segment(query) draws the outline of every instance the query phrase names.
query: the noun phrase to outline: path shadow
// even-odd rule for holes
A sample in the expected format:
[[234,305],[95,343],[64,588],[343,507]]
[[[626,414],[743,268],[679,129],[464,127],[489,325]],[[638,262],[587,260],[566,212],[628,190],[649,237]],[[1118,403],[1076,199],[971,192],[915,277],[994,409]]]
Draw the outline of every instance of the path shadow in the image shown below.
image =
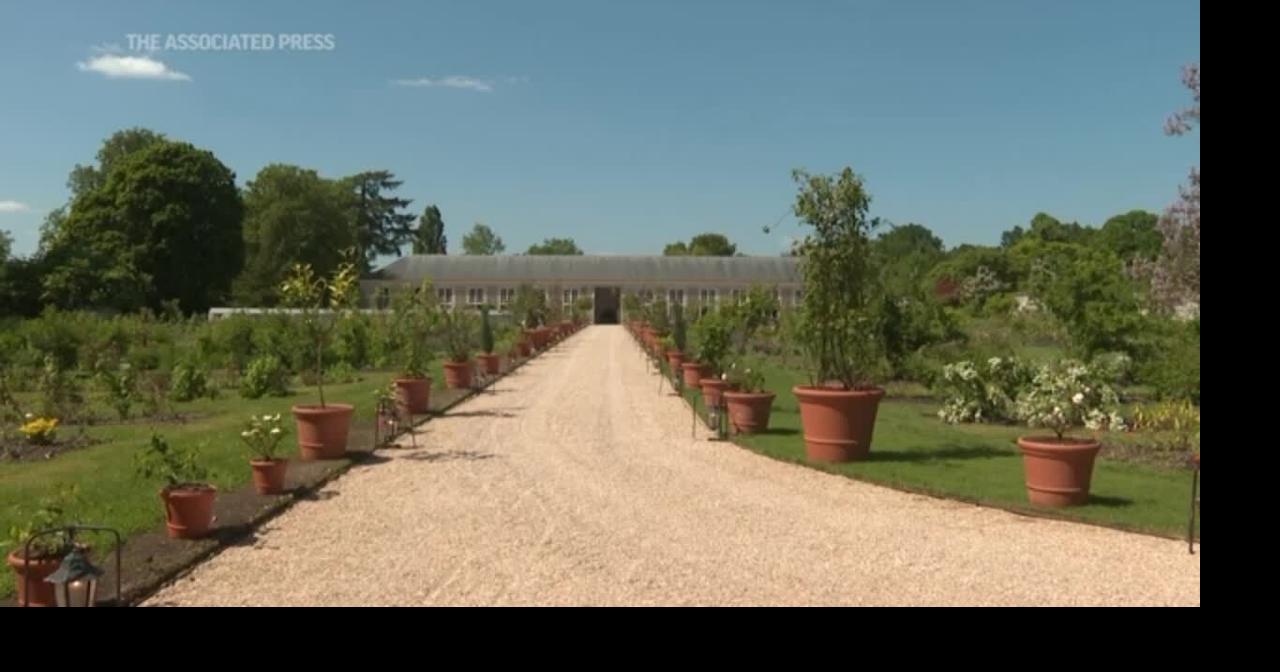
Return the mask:
[[422,452],[404,456],[402,459],[431,463],[436,462],[459,461],[478,461],[496,458],[495,454],[475,451],[463,450],[450,450],[442,452]]
[[1101,496],[1091,494],[1089,500],[1088,504],[1114,508],[1128,507],[1134,505],[1134,501],[1128,498],[1108,496]]
[[351,460],[354,467],[374,466],[391,461],[391,458],[371,452],[353,452],[348,452],[348,456]]
[[255,532],[256,526],[250,523],[243,523],[224,527],[218,527],[209,532],[209,537],[216,540],[223,546],[252,546],[257,542],[258,538]]
[[340,494],[334,490],[324,490],[320,491],[304,492],[298,495],[297,499],[301,501],[327,501],[336,498]]
[[870,462],[887,462],[920,463],[937,461],[1006,458],[1016,455],[1010,451],[1004,451],[987,447],[970,448],[962,447],[955,447],[936,450],[883,450],[873,447],[865,461]]
[[509,418],[516,417],[517,414],[511,411],[516,411],[523,410],[522,406],[521,408],[502,409],[491,409],[476,411],[468,411],[450,412],[446,413],[441,417],[456,418],[488,417]]

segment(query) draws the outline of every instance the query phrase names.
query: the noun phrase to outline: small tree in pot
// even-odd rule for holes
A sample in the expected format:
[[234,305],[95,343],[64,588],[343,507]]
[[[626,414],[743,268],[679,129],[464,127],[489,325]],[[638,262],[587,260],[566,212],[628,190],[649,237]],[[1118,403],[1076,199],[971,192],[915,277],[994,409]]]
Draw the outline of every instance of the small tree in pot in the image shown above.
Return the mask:
[[730,365],[725,378],[731,388],[723,393],[728,410],[730,424],[736,433],[751,434],[767,431],[772,405],[776,395],[765,389],[765,380],[760,361],[753,358],[744,358]]
[[722,403],[722,393],[731,386],[724,376],[724,362],[730,350],[732,337],[732,325],[727,313],[712,312],[702,317],[697,323],[698,357],[701,367],[700,372],[702,376],[698,383],[701,388],[704,399],[709,407],[719,407]]
[[842,462],[865,458],[870,449],[877,411],[885,390],[869,385],[869,377],[880,361],[878,333],[871,311],[876,275],[873,269],[869,235],[879,222],[867,218],[870,200],[860,177],[847,167],[837,176],[814,176],[799,170],[792,175],[800,186],[793,213],[813,230],[797,248],[803,259],[805,298],[797,334],[810,364],[811,385],[794,387],[800,408],[808,458],[819,461]]
[[1041,367],[1016,402],[1016,415],[1029,426],[1051,429],[1054,436],[1020,436],[1017,443],[1024,456],[1025,479],[1029,499],[1032,504],[1050,507],[1082,505],[1088,502],[1094,462],[1101,445],[1096,439],[1066,436],[1072,428],[1085,427],[1095,430],[1123,427],[1123,421],[1115,411],[1120,399],[1111,386],[1089,367],[1077,361],[1068,360]]
[[495,340],[488,306],[481,306],[480,311],[480,338],[482,354],[477,356],[483,371],[486,375],[497,375],[500,371],[500,357],[495,352]]
[[393,304],[395,317],[393,325],[400,333],[403,362],[402,376],[394,381],[396,387],[398,403],[402,411],[410,415],[426,414],[429,409],[431,379],[429,375],[432,353],[431,337],[438,321],[438,308],[431,283],[425,280],[420,287],[412,291],[403,292],[396,296]]
[[136,455],[136,472],[142,478],[162,481],[164,485],[159,494],[166,507],[166,528],[170,537],[182,539],[197,539],[207,535],[214,521],[214,505],[216,497],[216,489],[206,482],[209,473],[197,462],[195,450],[189,448],[173,448],[160,435],[152,434],[148,445]]
[[347,404],[327,404],[324,395],[324,354],[338,320],[346,316],[358,298],[358,274],[354,262],[341,263],[329,280],[318,277],[310,265],[296,263],[281,287],[281,295],[285,304],[298,310],[301,323],[315,350],[315,367],[313,373],[317,386],[319,405],[295,405],[292,409],[298,428],[298,443],[303,459],[338,459],[345,453],[354,406]]
[[684,362],[687,345],[687,329],[685,324],[683,307],[677,303],[672,305],[671,333],[669,347],[665,355],[673,376],[681,375],[682,367]]
[[[48,583],[44,580],[58,569],[63,558],[72,550],[73,542],[64,534],[54,534],[32,539],[39,532],[69,525],[72,521],[68,511],[79,499],[78,488],[73,485],[64,485],[57,488],[54,493],[41,499],[35,509],[26,514],[25,520],[10,526],[6,561],[14,574],[17,590],[17,603],[37,607],[52,607],[57,603],[53,584]],[[31,541],[29,554],[26,548]]]
[[240,433],[241,439],[249,449],[251,457],[250,461],[255,489],[262,495],[278,494],[283,491],[289,461],[280,452],[280,444],[285,434],[280,414],[252,415]]
[[444,313],[441,323],[443,336],[446,348],[447,360],[444,364],[446,386],[455,389],[466,389],[472,387],[473,377],[473,370],[470,358],[473,340],[473,327],[470,317],[464,310],[456,309]]

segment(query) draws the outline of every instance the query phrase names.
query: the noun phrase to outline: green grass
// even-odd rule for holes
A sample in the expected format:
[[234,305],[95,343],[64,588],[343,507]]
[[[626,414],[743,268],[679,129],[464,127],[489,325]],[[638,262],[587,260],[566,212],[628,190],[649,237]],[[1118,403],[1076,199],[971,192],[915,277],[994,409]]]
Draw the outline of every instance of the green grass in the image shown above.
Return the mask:
[[[128,535],[160,526],[164,515],[157,493],[160,484],[138,480],[134,474],[134,455],[155,430],[175,446],[198,446],[203,465],[211,471],[211,481],[222,490],[236,489],[247,484],[251,478],[246,451],[237,433],[249,415],[278,412],[288,418],[290,407],[297,403],[316,403],[316,388],[294,385],[291,396],[249,400],[240,398],[233,390],[224,390],[221,398],[175,404],[175,410],[193,417],[191,421],[156,423],[141,421],[90,426],[86,432],[103,443],[61,454],[47,461],[0,462],[0,539],[7,540],[7,532],[23,513],[18,508],[30,508],[62,484],[77,484],[82,498],[70,517],[78,521],[115,527]],[[357,409],[356,422],[370,422],[373,417],[373,393],[396,376],[390,372],[361,372],[359,382],[326,386],[326,401],[352,403]],[[13,578],[9,570],[0,571],[0,598],[13,593]],[[436,363],[435,381],[444,381]]]
[[861,462],[834,465],[811,463],[805,459],[801,422],[792,386],[808,383],[803,373],[767,366],[767,388],[777,393],[768,434],[733,437],[739,445],[775,459],[804,464],[845,476],[905,490],[1082,521],[1171,536],[1185,535],[1188,516],[1190,476],[1186,470],[1163,469],[1113,461],[1101,456],[1095,467],[1090,505],[1050,511],[1029,506],[1026,498],[1022,460],[1015,443],[1017,436],[1032,432],[1024,427],[989,425],[948,425],[936,418],[937,404],[889,398],[881,404],[869,460]]

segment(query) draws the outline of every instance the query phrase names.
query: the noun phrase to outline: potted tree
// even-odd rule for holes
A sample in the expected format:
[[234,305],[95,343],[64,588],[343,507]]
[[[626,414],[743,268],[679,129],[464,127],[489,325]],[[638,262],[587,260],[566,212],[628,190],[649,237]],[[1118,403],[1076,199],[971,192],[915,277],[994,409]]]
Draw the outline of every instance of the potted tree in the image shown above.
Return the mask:
[[460,309],[445,312],[442,320],[443,332],[447,353],[447,360],[444,364],[445,381],[448,387],[454,389],[469,389],[473,384],[473,365],[470,360],[471,348],[471,325],[467,315]]
[[807,455],[812,461],[841,462],[863,459],[869,454],[877,412],[885,390],[870,384],[868,378],[879,361],[877,330],[871,316],[874,274],[872,269],[869,234],[879,222],[867,218],[870,199],[860,177],[847,167],[837,176],[813,176],[798,170],[792,176],[801,185],[794,207],[795,215],[814,230],[801,242],[799,251],[803,258],[805,297],[798,336],[810,365],[810,385],[792,388],[799,402]]
[[216,489],[205,481],[207,474],[206,470],[197,463],[195,450],[173,448],[159,435],[153,434],[147,447],[136,455],[136,471],[142,478],[162,481],[164,485],[159,494],[165,505],[167,533],[170,537],[181,539],[197,539],[206,536],[213,524]]
[[271,495],[283,492],[289,460],[281,455],[279,447],[284,435],[280,414],[265,414],[260,416],[252,416],[239,435],[249,449],[251,457],[250,462],[255,489],[259,494]]
[[1119,402],[1118,395],[1086,366],[1076,361],[1068,361],[1041,367],[1016,402],[1017,416],[1030,427],[1040,427],[1052,430],[1054,436],[1025,436],[1018,438],[1017,443],[1024,457],[1025,483],[1030,503],[1038,506],[1059,507],[1082,505],[1088,503],[1094,462],[1101,446],[1097,438],[1067,436],[1072,428],[1085,427],[1096,430],[1122,426],[1123,422],[1114,411]]
[[487,306],[480,307],[480,337],[482,353],[477,356],[484,374],[495,375],[500,372],[500,356],[494,352],[495,348],[494,335],[490,320],[489,310]]
[[745,360],[731,365],[727,374],[727,381],[731,387],[722,394],[728,409],[730,423],[736,433],[753,434],[767,431],[772,405],[776,395],[764,389],[765,379],[758,363]]
[[422,286],[411,292],[404,292],[396,297],[394,326],[401,332],[403,362],[402,375],[394,381],[398,405],[408,415],[420,415],[429,412],[430,391],[432,380],[429,375],[432,352],[431,347],[431,335],[438,315],[434,292],[429,281],[424,281]]
[[684,352],[687,345],[687,335],[682,306],[677,303],[672,305],[671,333],[669,347],[666,352],[666,358],[672,375],[680,375],[684,361]]
[[354,263],[348,261],[340,264],[330,280],[317,277],[311,265],[295,264],[280,290],[285,304],[298,310],[301,322],[314,350],[314,378],[316,382],[319,400],[319,405],[301,404],[292,407],[298,431],[298,443],[302,457],[307,460],[341,458],[345,452],[354,408],[351,404],[327,403],[324,394],[324,353],[337,323],[355,303],[358,293],[358,275]]
[[698,383],[705,401],[708,407],[718,407],[722,405],[722,395],[725,390],[730,389],[731,384],[724,373],[723,362],[730,348],[732,332],[730,322],[724,313],[710,313],[698,321],[699,360],[702,366],[702,377]]
[[14,524],[9,531],[9,551],[5,560],[16,577],[17,603],[37,607],[55,607],[56,599],[53,585],[44,580],[59,568],[62,559],[71,550],[72,541],[63,534],[51,534],[32,540],[28,553],[27,546],[34,535],[42,531],[65,526],[70,523],[69,508],[78,498],[78,491],[74,485],[59,487],[52,495],[42,498],[35,509],[21,522]]

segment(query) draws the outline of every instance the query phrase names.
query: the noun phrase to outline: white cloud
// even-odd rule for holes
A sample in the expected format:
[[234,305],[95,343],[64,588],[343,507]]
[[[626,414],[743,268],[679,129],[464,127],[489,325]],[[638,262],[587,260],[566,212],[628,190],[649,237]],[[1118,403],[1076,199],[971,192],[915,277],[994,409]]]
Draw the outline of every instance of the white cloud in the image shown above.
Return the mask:
[[13,213],[26,212],[32,209],[27,204],[12,200],[0,200],[0,213]]
[[493,91],[493,83],[472,77],[457,75],[447,76],[447,77],[432,79],[433,78],[401,79],[392,81],[393,86],[408,87],[439,87],[461,89],[487,93]]
[[85,72],[96,72],[113,79],[146,79],[176,81],[190,81],[191,77],[187,74],[170,69],[167,65],[148,56],[131,56],[108,53],[102,53],[91,58],[86,62],[77,62],[78,69]]

